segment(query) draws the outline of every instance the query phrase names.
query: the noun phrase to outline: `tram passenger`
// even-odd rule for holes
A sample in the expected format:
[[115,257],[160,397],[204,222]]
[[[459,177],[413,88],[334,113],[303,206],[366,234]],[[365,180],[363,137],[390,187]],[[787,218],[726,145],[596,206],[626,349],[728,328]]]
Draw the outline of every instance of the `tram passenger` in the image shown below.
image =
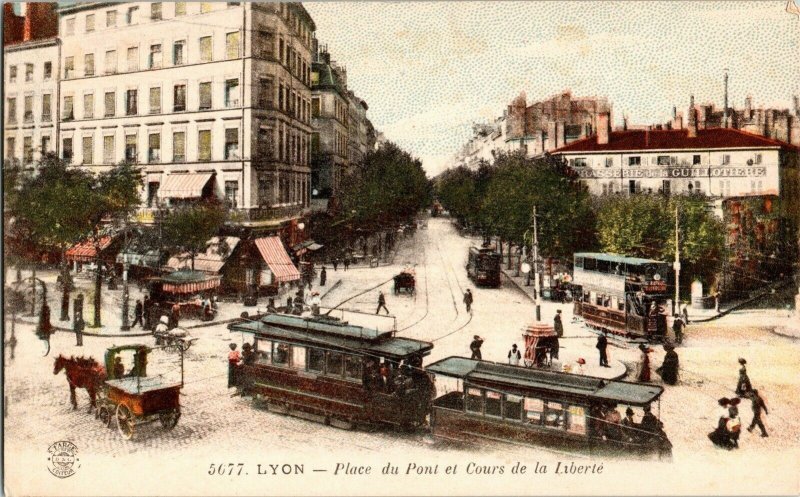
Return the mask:
[[647,405],[643,407],[644,413],[640,424],[640,428],[644,431],[650,434],[655,434],[660,432],[662,426],[663,426],[656,416],[652,414],[650,405]]
[[387,362],[383,362],[379,369],[380,381],[381,389],[385,392],[390,392],[392,388],[391,370]]
[[631,407],[627,407],[625,412],[626,416],[621,422],[623,438],[625,442],[632,442],[636,440],[637,436],[637,429],[638,425],[633,418],[634,412]]
[[250,343],[245,343],[243,346],[243,352],[242,357],[244,365],[252,365],[255,361],[255,351]]
[[605,422],[605,429],[607,438],[611,440],[618,441],[622,440],[622,433],[620,428],[621,416],[616,408],[616,404],[612,404],[607,407],[606,413],[604,418]]

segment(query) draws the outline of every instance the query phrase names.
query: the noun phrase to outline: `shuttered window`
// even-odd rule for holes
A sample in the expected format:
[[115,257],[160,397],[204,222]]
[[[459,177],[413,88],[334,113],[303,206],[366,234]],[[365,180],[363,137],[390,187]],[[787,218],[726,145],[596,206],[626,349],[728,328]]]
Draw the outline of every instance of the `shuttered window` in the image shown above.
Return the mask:
[[185,132],[173,132],[173,162],[185,162],[186,158],[185,153],[186,153],[185,138]]
[[208,62],[212,61],[212,37],[202,37],[199,39],[200,59],[201,62]]
[[157,114],[161,112],[161,87],[154,87],[150,88],[149,101],[149,114]]
[[211,130],[202,130],[198,132],[198,161],[211,161],[211,151],[212,147],[211,138]]
[[204,82],[199,84],[199,109],[203,110],[212,109],[212,86],[211,82]]
[[114,148],[115,137],[113,135],[109,135],[103,137],[103,164],[114,164],[114,157],[115,153]]
[[84,57],[84,66],[85,76],[93,76],[95,72],[94,59],[94,54],[86,54]]
[[175,2],[175,16],[179,16],[187,14],[186,13],[186,2]]
[[186,110],[186,85],[174,85],[174,112],[182,111]]
[[238,32],[226,33],[226,59],[235,59],[239,57],[239,47],[240,33]]
[[92,156],[93,152],[93,138],[91,136],[83,137],[82,146],[83,153],[83,157],[82,164],[93,164],[93,158]]
[[105,107],[105,111],[104,115],[107,117],[115,116],[115,92],[106,92],[104,101]]
[[125,155],[125,159],[132,162],[138,162],[137,143],[136,134],[133,135],[126,135]]
[[148,154],[148,161],[152,163],[153,162],[160,162],[161,141],[161,137],[160,133],[153,133],[149,135]]
[[[64,120],[70,120],[74,119],[73,102],[73,96],[64,96],[64,107],[63,116]],[[16,113],[15,104],[14,106],[11,99],[9,99],[9,113],[11,113],[13,108],[14,113]],[[13,115],[9,114],[9,121],[12,121],[11,116]],[[16,122],[16,116],[14,115],[13,121]]]
[[225,130],[225,159],[231,160],[232,159],[239,159],[239,137],[238,128],[229,128]]
[[115,50],[110,50],[105,53],[105,63],[104,70],[106,74],[113,74],[117,72],[117,55]]
[[139,65],[138,47],[130,47],[127,51],[127,71],[135,71],[139,69]]
[[90,93],[84,95],[84,118],[93,118],[94,104],[94,95]]

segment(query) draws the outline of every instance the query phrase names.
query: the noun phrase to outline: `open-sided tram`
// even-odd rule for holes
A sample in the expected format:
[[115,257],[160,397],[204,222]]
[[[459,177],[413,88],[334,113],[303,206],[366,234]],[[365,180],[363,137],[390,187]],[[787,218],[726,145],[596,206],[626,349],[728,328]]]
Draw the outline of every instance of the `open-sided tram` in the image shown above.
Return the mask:
[[499,287],[501,284],[501,255],[491,247],[485,247],[479,248],[474,246],[469,248],[468,261],[466,267],[468,276],[477,286],[494,287]]

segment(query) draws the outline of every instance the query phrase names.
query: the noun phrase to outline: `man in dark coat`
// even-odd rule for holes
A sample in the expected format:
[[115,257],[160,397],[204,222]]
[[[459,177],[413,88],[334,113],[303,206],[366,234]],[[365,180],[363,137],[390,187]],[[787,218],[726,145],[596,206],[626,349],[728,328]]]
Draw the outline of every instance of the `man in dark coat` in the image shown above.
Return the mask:
[[473,302],[473,296],[470,289],[467,289],[465,293],[463,298],[463,302],[465,303],[467,313],[471,313],[471,306]]
[[599,360],[600,366],[605,367],[610,367],[608,363],[607,352],[608,341],[605,332],[602,332],[597,341],[596,347],[599,351]]
[[151,300],[149,295],[145,295],[143,301],[142,308],[143,306],[143,317],[144,321],[143,326],[146,329],[152,329],[151,316],[150,317],[151,311]]
[[679,364],[679,359],[673,345],[665,343],[664,348],[666,352],[662,366],[655,371],[661,376],[665,384],[674,385],[677,383]]
[[131,326],[131,329],[136,326],[137,323],[143,327],[144,327],[143,319],[143,305],[141,301],[137,299],[134,310],[134,320]]
[[321,269],[320,276],[320,286],[324,286],[326,285],[327,275],[325,266],[324,265]]
[[475,335],[473,340],[470,345],[470,348],[472,352],[471,359],[482,360],[481,347],[484,341],[479,335]]
[[378,315],[382,307],[385,310],[387,315],[390,314],[390,313],[387,307],[386,308],[386,303],[385,296],[382,291],[379,291],[378,302],[378,306],[376,312]]
[[766,415],[768,412],[767,407],[763,399],[759,394],[757,389],[752,389],[750,392],[750,396],[752,404],[753,419],[747,431],[752,432],[757,425],[760,428],[762,437],[769,437],[761,418],[761,411],[763,410]]
[[558,338],[562,337],[564,332],[561,314],[562,310],[558,309],[556,315],[554,318],[554,329]]
[[682,343],[683,335],[683,331],[685,327],[685,322],[683,317],[679,314],[675,314],[675,317],[673,325],[673,329],[675,336],[675,340],[678,344]]

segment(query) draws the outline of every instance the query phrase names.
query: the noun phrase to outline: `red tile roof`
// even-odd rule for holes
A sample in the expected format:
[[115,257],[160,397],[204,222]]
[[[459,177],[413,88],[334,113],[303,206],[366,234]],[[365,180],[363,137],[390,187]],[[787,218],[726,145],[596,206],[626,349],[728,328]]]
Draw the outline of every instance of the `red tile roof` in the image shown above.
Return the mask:
[[730,128],[698,129],[697,137],[689,138],[687,129],[667,130],[635,130],[610,132],[609,144],[598,144],[596,136],[576,141],[553,151],[552,154],[579,152],[593,152],[616,151],[695,149],[757,148],[766,148],[779,147],[784,149],[797,151],[798,148],[788,143]]

